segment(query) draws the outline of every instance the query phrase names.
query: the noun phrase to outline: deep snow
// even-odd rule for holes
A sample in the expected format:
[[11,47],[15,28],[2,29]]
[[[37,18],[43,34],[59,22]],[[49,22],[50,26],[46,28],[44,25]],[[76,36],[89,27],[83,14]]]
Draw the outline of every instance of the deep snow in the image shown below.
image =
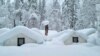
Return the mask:
[[100,56],[100,47],[99,46],[87,47],[89,46],[75,45],[63,46],[49,45],[43,45],[45,46],[31,47],[0,47],[1,52],[0,50],[0,56]]
[[[42,35],[45,37],[43,38],[48,37],[49,40],[49,38],[52,40],[48,41],[48,40],[42,44],[38,44],[34,43],[25,44],[19,47],[15,46],[0,46],[0,56],[100,56],[100,46],[95,45],[94,41],[97,39],[95,39],[97,34],[95,30],[96,29],[87,29],[76,31],[71,30],[71,29],[60,32],[49,30],[49,35],[47,36],[44,35],[45,30],[44,32],[44,30],[40,30],[36,28],[28,29],[20,26],[20,27],[17,28],[18,29],[22,31],[23,30],[24,33],[26,31],[24,30],[35,31],[35,33],[38,33],[38,35]],[[83,32],[84,34],[89,35],[88,38],[88,43],[76,44],[68,45],[64,45],[64,43],[60,42],[62,41],[57,39],[63,38],[62,37],[67,35],[70,36],[72,32],[76,32],[80,33],[78,32]],[[10,32],[14,30],[15,29],[17,29],[15,28],[10,31]],[[22,28],[20,29],[18,28]]]

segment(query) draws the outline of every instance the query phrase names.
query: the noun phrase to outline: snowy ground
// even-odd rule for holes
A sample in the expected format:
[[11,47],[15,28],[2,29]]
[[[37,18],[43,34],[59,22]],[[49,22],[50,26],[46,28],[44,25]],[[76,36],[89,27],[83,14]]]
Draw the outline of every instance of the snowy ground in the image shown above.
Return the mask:
[[43,45],[41,46],[42,45],[35,47],[0,47],[0,56],[100,56],[100,47],[98,46],[90,46],[92,47],[85,45],[73,45],[65,46],[51,45]]
[[[45,36],[44,33],[45,31],[44,30],[32,29],[33,30],[37,32],[38,32],[45,37],[51,38],[55,37],[53,42],[53,39],[52,40],[52,41],[46,41],[45,43],[41,44],[37,44],[33,43],[25,44],[19,47],[15,46],[0,46],[0,56],[100,56],[100,46],[95,45],[94,42],[93,42],[92,44],[92,41],[92,40],[88,43],[79,44],[65,45],[61,42],[56,40],[55,40],[59,35],[65,33],[65,36],[67,31],[63,31],[59,33],[59,32],[51,30],[49,30],[48,36]],[[93,39],[93,41],[95,40],[94,37],[95,37],[96,38],[97,35],[96,34],[95,30],[93,29],[88,30],[87,28],[86,32],[84,29],[84,32],[81,30],[77,32],[81,32],[87,35],[89,35],[89,39],[90,38],[93,37],[92,39]],[[89,44],[90,42],[91,44]]]

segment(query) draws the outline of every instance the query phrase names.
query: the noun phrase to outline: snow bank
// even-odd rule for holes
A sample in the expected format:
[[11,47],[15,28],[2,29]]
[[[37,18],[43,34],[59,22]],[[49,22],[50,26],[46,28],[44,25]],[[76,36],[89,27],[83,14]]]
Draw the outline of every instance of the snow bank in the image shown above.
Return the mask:
[[75,45],[64,46],[60,46],[56,45],[58,46],[46,46],[32,47],[0,47],[0,56],[100,56],[100,47],[90,47]]
[[77,30],[77,32],[87,35],[87,36],[92,34],[96,32],[96,29],[92,28],[88,28],[88,29]]
[[64,46],[64,43],[60,41],[55,38],[56,39],[54,39],[51,41],[47,41],[42,45],[53,45]]
[[0,43],[2,43],[6,40],[15,36],[22,33],[23,34],[37,41],[37,43],[40,43],[44,41],[44,40],[42,35],[34,31],[33,31],[30,29],[26,27],[22,26],[18,26],[14,28],[13,29],[5,33],[0,36]]

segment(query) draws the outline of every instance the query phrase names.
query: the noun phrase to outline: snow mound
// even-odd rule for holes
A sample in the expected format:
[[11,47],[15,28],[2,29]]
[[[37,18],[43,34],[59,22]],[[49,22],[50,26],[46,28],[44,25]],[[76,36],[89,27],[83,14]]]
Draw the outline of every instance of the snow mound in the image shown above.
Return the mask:
[[43,44],[44,45],[55,45],[64,46],[64,43],[60,41],[55,38],[56,39],[51,40],[53,41],[48,41]]
[[81,46],[77,45],[73,45],[65,46],[60,46],[56,45],[58,46],[48,46],[34,47],[30,48],[32,47],[25,48],[21,47],[0,47],[1,52],[0,50],[0,56],[100,56],[100,47],[99,46],[93,47],[88,47],[79,45]]
[[0,43],[2,43],[6,40],[15,36],[19,34],[23,34],[33,39],[38,43],[43,43],[44,40],[42,35],[40,34],[37,33],[39,32],[33,31],[30,29],[26,27],[22,26],[16,26],[16,27],[9,31],[5,33],[0,36]]

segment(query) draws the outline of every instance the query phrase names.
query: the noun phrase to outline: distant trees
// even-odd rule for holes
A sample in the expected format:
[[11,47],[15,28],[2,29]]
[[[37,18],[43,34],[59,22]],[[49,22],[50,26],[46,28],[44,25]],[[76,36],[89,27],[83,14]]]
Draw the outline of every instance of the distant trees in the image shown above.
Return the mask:
[[64,2],[62,6],[62,25],[63,23],[62,29],[69,29],[67,28],[77,29],[90,28],[91,27],[95,28],[95,21],[97,21],[96,15],[96,11],[95,0],[86,0],[88,1],[82,0],[64,0]]
[[42,23],[42,20],[43,22],[46,18],[46,13],[45,15],[46,11],[46,1],[44,0],[39,0],[39,4],[38,8],[40,17],[40,29],[43,29],[43,27],[41,23]]
[[83,4],[81,8],[80,9],[80,16],[76,24],[76,29],[81,29],[86,28],[95,27],[95,21],[97,21],[96,15],[96,11],[95,0],[83,0]]
[[69,28],[74,29],[76,22],[78,18],[77,17],[77,8],[78,10],[77,6],[78,7],[77,3],[78,5],[78,0],[64,0],[64,2],[62,6],[62,18],[63,22],[62,20],[63,28],[61,29],[68,29]]
[[53,0],[53,4],[52,9],[51,11],[48,19],[50,22],[49,27],[50,25],[49,29],[54,30],[60,31],[61,29],[61,12],[60,5],[58,1],[59,0]]
[[[8,27],[10,28],[14,27],[18,25],[21,25],[26,26],[30,28],[35,27],[41,29],[43,29],[43,27],[41,23],[43,22],[41,21],[47,20],[51,23],[47,26],[49,26],[49,29],[54,30],[60,31],[63,30],[70,28],[73,29],[80,29],[94,27],[95,29],[95,22],[97,21],[96,14],[96,7],[94,2],[96,1],[94,0],[85,0],[87,1],[83,0],[64,0],[62,4],[62,6],[59,1],[60,0],[50,0],[51,2],[52,3],[48,5],[50,6],[47,6],[48,4],[45,3],[48,1],[44,0],[13,0],[15,1],[7,0],[0,0],[0,21],[1,19],[0,24],[0,28],[4,27]],[[7,23],[2,23],[5,22]]]
[[[30,20],[30,15],[37,12],[37,0],[15,0],[15,1],[11,2],[11,0],[0,0],[0,11],[2,12],[0,13],[0,19],[2,23],[0,25],[2,29],[2,27],[9,27],[11,28],[17,26],[17,25],[24,25],[25,26],[27,25],[27,21],[29,21]],[[5,19],[9,21],[6,21],[7,24],[6,25],[2,22],[2,20],[4,21]],[[1,26],[1,25],[5,25],[5,26]],[[33,21],[32,23],[34,23]],[[32,24],[31,26],[33,26]],[[35,16],[34,16],[35,17]],[[38,17],[39,18],[39,17]],[[1,19],[2,18],[2,19]],[[4,19],[3,18],[4,18]]]

